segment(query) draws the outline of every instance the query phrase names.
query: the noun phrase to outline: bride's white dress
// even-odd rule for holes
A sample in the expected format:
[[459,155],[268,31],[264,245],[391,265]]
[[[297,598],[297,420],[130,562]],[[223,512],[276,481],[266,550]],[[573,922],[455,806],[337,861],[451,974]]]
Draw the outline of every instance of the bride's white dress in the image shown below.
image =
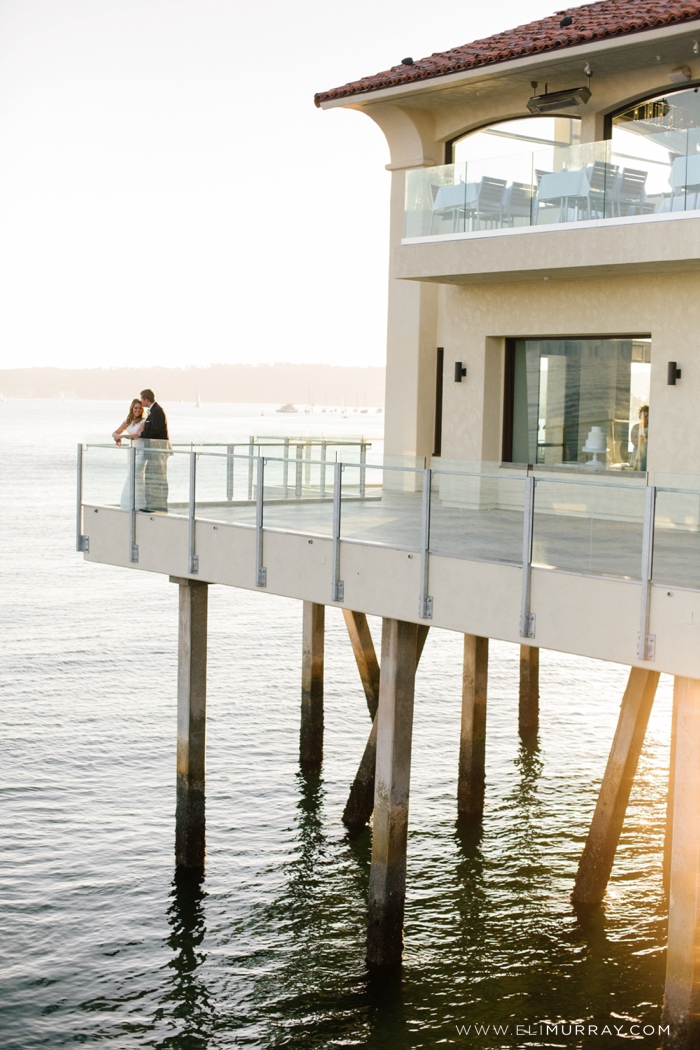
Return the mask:
[[[142,420],[131,423],[122,433],[122,438],[128,438],[136,449],[135,464],[135,506],[137,510],[145,506],[144,468],[145,464],[143,449],[144,445],[143,440],[135,435],[139,432]],[[130,477],[130,469],[127,469],[127,475],[121,497],[120,504],[121,509],[129,510],[131,506]]]

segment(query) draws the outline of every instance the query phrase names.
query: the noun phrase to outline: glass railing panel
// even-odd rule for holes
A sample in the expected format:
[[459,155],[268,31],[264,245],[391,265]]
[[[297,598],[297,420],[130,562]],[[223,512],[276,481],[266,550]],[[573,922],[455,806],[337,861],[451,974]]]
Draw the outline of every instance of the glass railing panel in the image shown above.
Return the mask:
[[610,142],[597,142],[562,148],[553,148],[535,151],[532,158],[535,193],[533,208],[533,225],[558,224],[604,218],[608,217],[607,195],[615,175],[613,168],[610,164]]
[[406,173],[405,196],[405,238],[422,237],[465,231],[465,164],[452,164],[430,168],[414,169]]
[[233,523],[233,522],[253,524],[255,517],[254,501],[247,499],[248,481],[248,456],[236,457],[234,453],[218,452],[203,452],[197,454],[196,477],[195,515],[199,519]]
[[620,486],[558,482],[538,479],[536,484],[533,538],[533,564],[565,570],[638,579],[641,572],[642,540],[645,491],[643,487]]
[[531,226],[536,187],[534,177],[533,154],[529,152],[505,156],[471,161],[467,164],[465,173],[464,228],[468,233],[485,230]]
[[130,444],[124,443],[120,448],[115,445],[89,444],[84,446],[83,457],[83,503],[90,505],[108,506],[125,509],[130,508],[129,473]]
[[655,515],[653,568],[653,580],[663,583],[700,589],[700,491],[686,492],[657,489]]
[[454,473],[439,471],[432,474],[430,537],[431,552],[455,555],[480,560],[520,563],[522,559],[525,477]]
[[304,455],[297,458],[295,454],[293,458],[266,458],[264,480],[264,527],[327,536],[332,536],[333,510],[333,464]]
[[190,466],[190,457],[188,452],[179,452],[165,448],[149,447],[141,451],[137,459],[137,486],[143,487],[143,505],[136,508],[151,511],[166,512],[172,516],[187,516],[189,512]]
[[341,525],[341,538],[366,541],[396,547],[419,548],[421,540],[422,502],[422,471],[384,468],[372,465],[364,467],[352,464],[344,464],[342,478]]

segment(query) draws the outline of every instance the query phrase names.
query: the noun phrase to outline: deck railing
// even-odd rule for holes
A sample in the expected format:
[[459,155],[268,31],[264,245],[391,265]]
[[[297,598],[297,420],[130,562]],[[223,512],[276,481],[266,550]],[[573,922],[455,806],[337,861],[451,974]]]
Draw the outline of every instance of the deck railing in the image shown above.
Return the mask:
[[700,210],[700,128],[685,131],[684,153],[670,153],[661,135],[641,138],[637,155],[618,152],[612,141],[545,149],[408,171],[406,175],[405,238],[409,240],[477,232],[597,220],[645,218]]
[[200,450],[119,449],[111,445],[78,446],[77,549],[86,551],[82,506],[119,508],[130,516],[128,561],[138,562],[137,515],[162,513],[188,520],[188,571],[197,575],[196,521],[256,530],[255,586],[265,587],[264,533],[275,531],[333,540],[328,600],[342,601],[341,543],[365,544],[409,552],[421,558],[421,581],[417,615],[431,619],[430,559],[437,556],[521,567],[523,572],[521,637],[534,636],[529,601],[531,568],[641,583],[639,658],[653,659],[653,640],[648,637],[649,595],[652,584],[700,590],[700,476],[657,474],[652,485],[647,475],[621,471],[596,472],[574,465],[548,469],[502,464],[443,464],[438,460],[423,468],[412,461],[375,464],[361,458],[348,462],[304,458],[301,480],[289,483],[289,457]]

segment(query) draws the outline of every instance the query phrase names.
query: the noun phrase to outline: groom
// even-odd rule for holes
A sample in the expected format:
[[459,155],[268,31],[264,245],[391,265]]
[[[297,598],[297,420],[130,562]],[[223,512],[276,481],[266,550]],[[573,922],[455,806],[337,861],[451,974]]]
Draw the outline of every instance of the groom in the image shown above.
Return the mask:
[[168,495],[167,464],[170,447],[167,419],[163,409],[156,401],[154,392],[148,388],[141,391],[141,403],[149,413],[141,435],[144,446],[144,486],[146,506],[140,509],[150,512],[167,512]]

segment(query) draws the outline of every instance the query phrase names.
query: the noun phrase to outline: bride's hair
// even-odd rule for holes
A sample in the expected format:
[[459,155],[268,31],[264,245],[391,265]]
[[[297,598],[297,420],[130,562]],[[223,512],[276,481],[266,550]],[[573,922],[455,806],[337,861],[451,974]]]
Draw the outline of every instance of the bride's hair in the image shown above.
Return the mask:
[[141,402],[139,398],[135,398],[131,403],[128,414],[126,420],[126,425],[129,426],[134,420],[134,406],[137,404],[141,405]]

